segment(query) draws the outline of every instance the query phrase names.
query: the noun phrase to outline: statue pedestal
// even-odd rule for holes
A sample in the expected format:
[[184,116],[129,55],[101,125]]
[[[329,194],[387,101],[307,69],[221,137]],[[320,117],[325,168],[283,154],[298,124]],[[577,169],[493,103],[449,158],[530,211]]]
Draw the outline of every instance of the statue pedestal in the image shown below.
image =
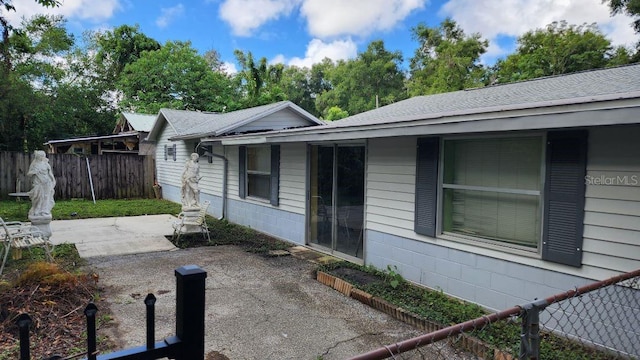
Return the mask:
[[183,208],[182,210],[183,216],[183,220],[185,224],[181,231],[184,233],[200,232],[201,227],[197,225],[189,225],[189,223],[193,223],[197,221],[199,216],[200,208]]
[[51,214],[47,216],[29,216],[29,220],[31,221],[32,226],[33,226],[37,228],[43,233],[44,237],[49,238],[52,234],[50,226],[50,223],[52,219],[52,218]]

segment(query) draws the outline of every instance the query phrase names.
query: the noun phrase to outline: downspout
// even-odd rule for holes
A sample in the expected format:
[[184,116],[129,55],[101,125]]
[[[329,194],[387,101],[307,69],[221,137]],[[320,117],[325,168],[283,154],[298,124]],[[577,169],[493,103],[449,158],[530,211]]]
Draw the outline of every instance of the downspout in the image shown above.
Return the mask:
[[[222,198],[222,203],[221,216],[217,219],[222,221],[225,217],[227,200],[227,178],[228,160],[225,156],[217,154],[212,153],[206,150],[203,156],[209,156],[218,158],[223,161],[223,175]],[[202,142],[199,142],[195,149],[196,153]]]

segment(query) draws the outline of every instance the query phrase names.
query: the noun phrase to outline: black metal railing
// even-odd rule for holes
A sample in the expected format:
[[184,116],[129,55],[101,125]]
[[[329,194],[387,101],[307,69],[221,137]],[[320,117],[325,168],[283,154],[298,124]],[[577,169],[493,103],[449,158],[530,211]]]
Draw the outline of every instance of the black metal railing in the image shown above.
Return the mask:
[[[148,360],[166,358],[181,360],[204,360],[204,344],[205,332],[204,321],[205,299],[205,281],[207,274],[204,270],[195,265],[186,265],[175,270],[176,282],[176,334],[161,341],[155,342],[155,305],[156,299],[153,294],[149,294],[144,301],[146,308],[146,345],[135,347],[101,355],[97,349],[96,316],[98,309],[94,303],[88,304],[84,311],[87,325],[87,360]],[[17,319],[17,324],[19,328],[20,354],[20,360],[30,360],[29,330],[33,322],[29,314],[20,314]],[[58,354],[44,360],[59,360],[64,358]]]

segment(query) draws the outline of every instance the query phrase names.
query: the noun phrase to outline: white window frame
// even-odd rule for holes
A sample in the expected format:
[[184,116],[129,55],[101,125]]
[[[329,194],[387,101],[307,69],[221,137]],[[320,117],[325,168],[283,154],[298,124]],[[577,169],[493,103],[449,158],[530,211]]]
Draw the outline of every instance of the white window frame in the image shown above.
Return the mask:
[[[270,190],[266,197],[256,195],[249,192],[250,186],[250,179],[249,175],[254,175],[267,176],[269,180],[269,190],[271,187],[271,146],[267,145],[246,145],[245,162],[245,189],[246,197],[260,201],[270,202]],[[249,149],[255,149],[260,148],[265,149],[268,153],[269,165],[269,171],[249,170]]]
[[[536,132],[531,133],[519,134],[503,134],[499,133],[488,135],[482,135],[474,136],[470,135],[456,136],[445,136],[441,137],[438,170],[437,208],[436,235],[437,238],[485,247],[491,249],[522,255],[540,258],[542,253],[542,241],[544,225],[544,207],[545,201],[544,196],[546,165],[546,133]],[[453,140],[485,140],[511,138],[517,138],[519,137],[539,137],[541,142],[540,175],[540,190],[531,190],[504,188],[448,184],[444,184],[445,142]],[[540,220],[539,229],[539,237],[535,248],[517,244],[457,233],[443,231],[444,211],[444,189],[456,189],[482,191],[488,191],[500,193],[531,195],[539,196],[539,216]]]

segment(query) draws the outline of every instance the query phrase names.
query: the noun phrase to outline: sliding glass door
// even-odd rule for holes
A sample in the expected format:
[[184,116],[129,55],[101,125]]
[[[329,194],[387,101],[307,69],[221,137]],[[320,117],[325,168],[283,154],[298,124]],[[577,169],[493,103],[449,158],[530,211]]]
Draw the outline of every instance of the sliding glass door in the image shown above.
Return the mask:
[[310,245],[316,245],[332,252],[337,252],[351,257],[362,258],[363,239],[364,197],[365,147],[361,145],[312,145],[309,152],[310,174],[310,185],[309,240]]

